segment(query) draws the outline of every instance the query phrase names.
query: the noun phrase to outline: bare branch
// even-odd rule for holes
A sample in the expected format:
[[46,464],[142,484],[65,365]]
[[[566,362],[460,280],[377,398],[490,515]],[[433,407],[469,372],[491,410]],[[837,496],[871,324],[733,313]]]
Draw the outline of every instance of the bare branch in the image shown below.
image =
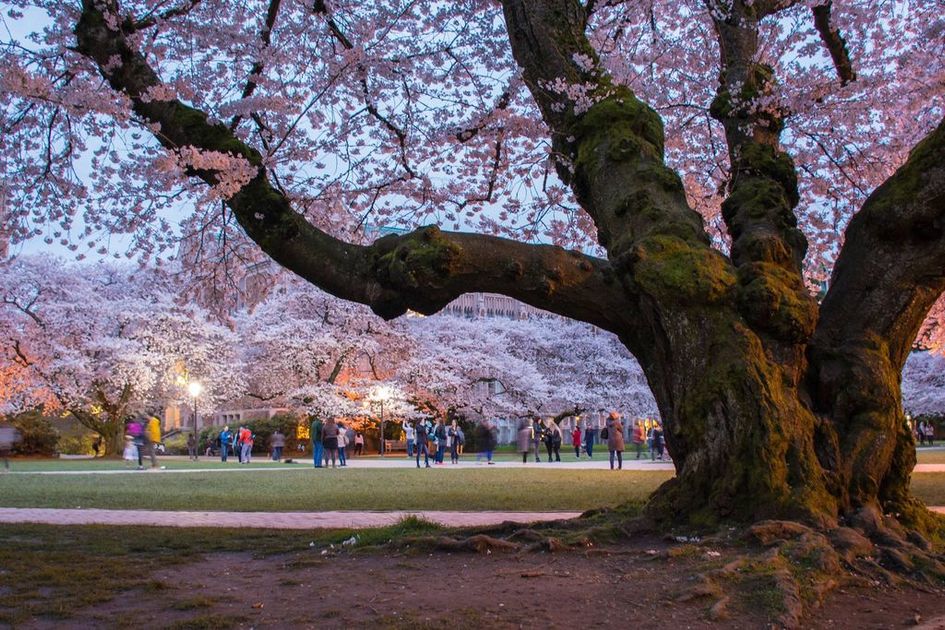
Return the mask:
[[842,86],[856,80],[856,76],[845,40],[839,31],[831,25],[831,18],[832,2],[829,0],[824,4],[812,7],[812,11],[816,28],[822,40],[830,54]]

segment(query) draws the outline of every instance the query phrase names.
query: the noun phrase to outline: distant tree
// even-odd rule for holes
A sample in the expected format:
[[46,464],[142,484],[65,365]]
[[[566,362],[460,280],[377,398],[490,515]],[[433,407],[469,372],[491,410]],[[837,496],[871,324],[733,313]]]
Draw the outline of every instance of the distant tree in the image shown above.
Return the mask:
[[234,338],[227,329],[210,321],[204,310],[176,303],[172,283],[158,272],[137,271],[102,265],[69,266],[53,258],[21,258],[6,263],[0,276],[0,319],[4,334],[2,349],[4,363],[18,365],[28,383],[2,402],[7,409],[28,409],[43,403],[66,411],[82,424],[103,437],[107,455],[119,454],[127,416],[145,411],[155,412],[166,403],[189,400],[185,386],[188,379],[199,379],[206,390],[201,396],[211,404],[240,390],[238,363],[234,354]]

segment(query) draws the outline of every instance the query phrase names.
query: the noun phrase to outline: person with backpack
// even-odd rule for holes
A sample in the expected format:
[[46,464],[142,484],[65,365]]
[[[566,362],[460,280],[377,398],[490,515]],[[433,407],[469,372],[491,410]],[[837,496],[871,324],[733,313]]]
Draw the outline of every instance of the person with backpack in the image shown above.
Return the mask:
[[425,467],[430,469],[428,444],[427,435],[427,427],[425,423],[421,421],[416,424],[415,435],[416,442],[415,447],[416,464],[417,468],[420,468],[420,458],[421,452],[424,456]]

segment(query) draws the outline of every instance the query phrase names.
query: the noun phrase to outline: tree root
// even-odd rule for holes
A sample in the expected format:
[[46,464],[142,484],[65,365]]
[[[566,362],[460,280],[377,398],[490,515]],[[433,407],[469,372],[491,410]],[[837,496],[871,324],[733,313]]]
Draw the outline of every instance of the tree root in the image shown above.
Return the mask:
[[[842,584],[907,586],[924,590],[945,585],[945,566],[925,538],[914,532],[906,532],[894,519],[884,518],[876,512],[860,511],[848,526],[819,530],[794,521],[764,521],[749,527],[744,533],[748,541],[766,548],[765,552],[740,556],[723,567],[699,574],[697,584],[677,597],[678,602],[705,598],[714,600],[706,615],[713,620],[724,619],[733,597],[757,601],[768,607],[777,624],[786,628],[800,627],[806,610],[819,607],[830,592]],[[672,553],[665,553],[661,557],[672,557]]]

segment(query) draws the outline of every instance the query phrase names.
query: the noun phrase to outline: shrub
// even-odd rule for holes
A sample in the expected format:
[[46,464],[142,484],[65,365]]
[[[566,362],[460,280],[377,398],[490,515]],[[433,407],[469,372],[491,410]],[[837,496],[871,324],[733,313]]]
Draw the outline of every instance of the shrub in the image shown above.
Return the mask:
[[[13,453],[25,455],[43,455],[52,456],[56,451],[60,435],[52,425],[49,419],[43,415],[42,410],[37,409],[18,414],[9,418],[10,422],[19,433],[19,440],[13,447]],[[89,449],[91,452],[91,440],[89,440]]]

